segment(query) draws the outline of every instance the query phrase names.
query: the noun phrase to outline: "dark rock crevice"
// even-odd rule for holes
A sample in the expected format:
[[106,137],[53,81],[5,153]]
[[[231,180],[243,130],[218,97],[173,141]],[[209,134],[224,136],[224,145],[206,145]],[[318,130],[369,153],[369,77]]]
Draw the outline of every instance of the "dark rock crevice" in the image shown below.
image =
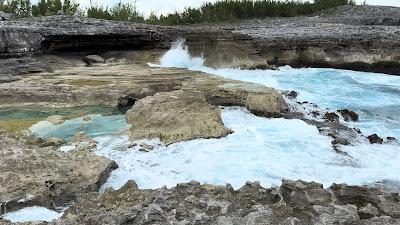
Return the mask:
[[159,41],[155,40],[151,38],[146,40],[141,35],[108,34],[100,35],[94,34],[96,35],[53,35],[45,36],[44,40],[41,43],[41,49],[43,53],[68,52],[87,52],[92,51],[101,52],[123,50],[137,50],[154,49]]

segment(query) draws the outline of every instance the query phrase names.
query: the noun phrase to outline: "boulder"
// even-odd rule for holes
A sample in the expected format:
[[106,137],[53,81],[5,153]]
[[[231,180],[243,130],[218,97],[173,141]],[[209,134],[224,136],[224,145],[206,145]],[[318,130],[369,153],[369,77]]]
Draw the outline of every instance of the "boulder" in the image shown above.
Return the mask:
[[324,119],[325,119],[330,122],[334,122],[338,123],[339,121],[339,117],[336,113],[332,112],[328,112],[324,115]]
[[342,109],[344,110],[338,110],[338,113],[340,113],[344,119],[344,120],[348,122],[350,121],[357,122],[359,120],[359,116],[356,112],[346,109]]
[[376,134],[372,134],[374,135],[371,135],[367,137],[370,143],[373,144],[383,144],[383,139]]
[[225,136],[232,132],[224,126],[221,119],[221,113],[219,108],[208,104],[198,93],[194,93],[183,91],[173,91],[175,92],[160,93],[153,96],[147,97],[136,102],[134,106],[127,113],[127,122],[134,125],[130,132],[133,139],[159,138],[163,143],[167,145],[178,142],[200,138],[217,138]]
[[105,62],[104,58],[100,57],[102,56],[96,55],[89,55],[87,56],[83,59],[87,64],[88,65],[101,64]]

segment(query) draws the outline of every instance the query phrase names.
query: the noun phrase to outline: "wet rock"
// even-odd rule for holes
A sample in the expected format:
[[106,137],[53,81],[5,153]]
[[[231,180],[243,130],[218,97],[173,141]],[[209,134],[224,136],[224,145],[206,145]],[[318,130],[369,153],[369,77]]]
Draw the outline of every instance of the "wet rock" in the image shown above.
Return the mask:
[[144,148],[148,150],[154,150],[154,146],[152,145],[144,144],[140,144],[140,147]]
[[140,148],[139,151],[142,152],[150,152],[150,150],[145,148]]
[[338,123],[339,121],[339,117],[336,113],[332,112],[328,112],[324,115],[324,119],[325,119],[330,122],[334,122]]
[[87,56],[83,59],[87,64],[88,65],[101,64],[105,62],[104,58],[100,57],[102,56],[96,55],[89,55]]
[[297,97],[299,93],[295,91],[291,91],[285,94],[285,95],[290,98],[293,99],[297,98]]
[[394,137],[387,137],[387,142],[390,143],[399,143],[399,140]]
[[359,120],[359,116],[356,112],[346,109],[342,109],[344,110],[338,110],[339,113],[343,116],[344,120],[348,122],[350,121],[357,122]]
[[374,135],[371,135],[367,137],[370,143],[373,144],[381,144],[383,143],[383,139],[378,136],[377,134],[372,134]]
[[311,112],[314,117],[317,117],[321,115],[322,114],[318,111],[313,111]]

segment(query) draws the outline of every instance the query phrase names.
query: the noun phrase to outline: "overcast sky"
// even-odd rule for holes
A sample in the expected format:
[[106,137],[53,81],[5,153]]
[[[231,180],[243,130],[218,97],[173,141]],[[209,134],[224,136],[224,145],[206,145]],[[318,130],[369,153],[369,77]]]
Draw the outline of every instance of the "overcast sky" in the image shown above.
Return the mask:
[[[139,10],[147,15],[152,11],[156,12],[158,14],[164,14],[178,10],[181,10],[188,6],[196,7],[201,5],[203,3],[209,1],[217,1],[215,0],[137,0],[137,6]],[[375,5],[400,6],[400,0],[366,0],[367,3],[371,5]],[[120,0],[92,0],[94,4],[105,5],[112,5],[120,1]],[[74,0],[84,7],[90,6],[89,5],[90,0]],[[134,2],[134,0],[121,0],[123,2]],[[363,3],[365,0],[355,0],[359,3]],[[32,0],[35,2],[36,0]]]

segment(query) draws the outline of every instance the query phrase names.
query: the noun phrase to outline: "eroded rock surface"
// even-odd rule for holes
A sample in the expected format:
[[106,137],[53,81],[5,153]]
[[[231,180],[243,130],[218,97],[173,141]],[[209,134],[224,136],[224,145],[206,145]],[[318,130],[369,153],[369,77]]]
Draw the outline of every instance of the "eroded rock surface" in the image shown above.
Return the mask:
[[173,42],[180,38],[186,38],[192,54],[197,56],[202,55],[206,58],[205,65],[215,67],[237,67],[255,69],[261,69],[272,68],[271,65],[281,65],[342,68],[365,71],[383,72],[400,75],[399,48],[400,33],[399,20],[400,9],[395,7],[363,6],[345,6],[315,15],[292,18],[269,18],[261,20],[248,20],[230,24],[224,23],[220,24],[171,27],[158,26],[99,20],[78,17],[58,16],[35,18],[30,18],[26,20],[4,21],[0,24],[0,55],[7,56],[47,52],[82,51],[103,51],[123,49],[140,50],[144,49],[167,50]]
[[259,225],[264,224],[277,225],[291,224],[302,225],[365,225],[369,224],[380,225],[399,224],[399,194],[373,188],[342,185],[335,185],[328,189],[324,189],[321,184],[310,182],[284,180],[281,187],[265,189],[258,182],[253,183],[249,182],[240,189],[235,190],[229,185],[225,186],[203,185],[195,181],[185,184],[180,184],[171,189],[163,188],[152,190],[140,190],[132,180],[119,190],[114,191],[110,189],[100,196],[95,193],[83,195],[78,204],[68,210],[60,220],[50,224],[110,224],[114,225],[131,224],[139,225],[144,224],[158,224],[162,225],[171,224],[200,224],[239,225],[244,224]]
[[158,138],[165,144],[171,144],[176,142],[201,138],[216,138],[223,137],[232,132],[229,129],[225,128],[222,122],[220,109],[215,106],[238,106],[245,107],[255,114],[269,117],[280,116],[287,111],[287,106],[282,96],[278,92],[271,88],[260,85],[230,80],[210,76],[200,73],[192,79],[184,82],[181,90],[167,93],[161,93],[139,100],[127,114],[127,122],[133,125],[131,133],[134,139],[149,138]]
[[127,122],[133,124],[131,135],[134,139],[159,138],[165,144],[171,144],[176,142],[201,138],[217,138],[225,136],[231,133],[230,129],[225,128],[221,119],[221,113],[218,107],[213,106],[207,103],[200,93],[179,90],[173,92],[161,93],[139,100],[127,114]]
[[[12,82],[0,84],[0,98],[4,105],[16,106],[27,105],[41,105],[59,107],[74,106],[105,105],[123,108],[133,108],[127,112],[127,122],[133,125],[131,137],[135,139],[148,138],[159,138],[166,144],[199,138],[217,138],[225,136],[232,131],[224,127],[218,106],[238,106],[245,107],[254,114],[269,117],[278,117],[287,111],[287,106],[281,94],[275,90],[261,85],[226,79],[204,73],[182,69],[152,68],[142,63],[138,64],[95,65],[88,67],[83,64],[76,64],[59,68],[53,72],[40,73],[17,76],[18,80]],[[64,62],[69,60],[64,58],[57,58],[51,60]]]
[[90,150],[81,148],[67,153],[63,153],[58,150],[60,142],[45,141],[22,137],[2,131],[0,131],[0,197],[1,209],[0,214],[11,211],[30,206],[41,206],[49,208],[53,208],[57,206],[64,206],[76,200],[78,196],[84,193],[97,191],[105,181],[111,171],[118,166],[114,162],[103,157],[95,156]]

